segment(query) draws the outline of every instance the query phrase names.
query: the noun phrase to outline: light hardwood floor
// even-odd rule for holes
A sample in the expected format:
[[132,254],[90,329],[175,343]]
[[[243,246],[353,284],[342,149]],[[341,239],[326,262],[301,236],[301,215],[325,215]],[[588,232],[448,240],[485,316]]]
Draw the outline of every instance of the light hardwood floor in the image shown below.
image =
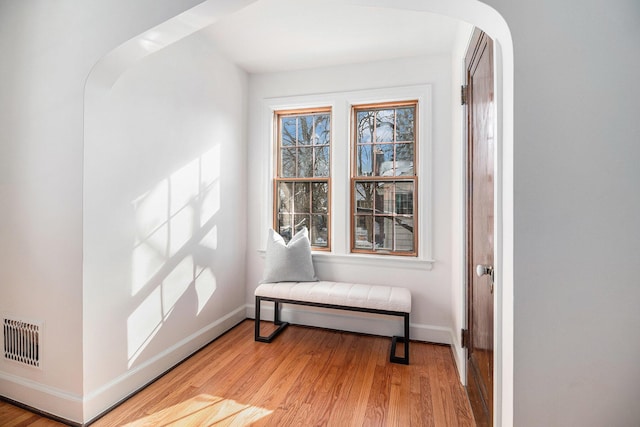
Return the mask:
[[[290,326],[271,345],[253,341],[253,321],[246,320],[91,425],[95,427],[116,426],[381,426],[475,426],[465,391],[458,379],[450,347],[416,342],[411,343],[410,366],[388,363],[390,339],[307,327]],[[0,426],[57,426],[62,425],[0,402]]]

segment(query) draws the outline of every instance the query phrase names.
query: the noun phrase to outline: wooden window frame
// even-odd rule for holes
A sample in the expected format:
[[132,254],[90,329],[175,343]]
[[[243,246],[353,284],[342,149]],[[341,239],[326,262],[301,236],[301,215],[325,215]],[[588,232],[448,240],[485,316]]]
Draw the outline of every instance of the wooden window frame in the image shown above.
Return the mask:
[[[351,142],[350,146],[351,168],[350,191],[350,249],[351,253],[362,254],[418,257],[419,232],[418,209],[418,188],[419,130],[419,100],[411,100],[407,101],[386,102],[351,105]],[[414,108],[413,149],[413,175],[389,176],[357,176],[357,160],[358,149],[357,130],[357,111],[395,109],[409,106]],[[373,249],[356,248],[356,220],[357,216],[356,195],[356,182],[369,182],[373,183],[386,182],[409,182],[413,184],[413,211],[412,215],[398,214],[394,211],[393,215],[385,214],[377,215],[373,212],[374,222],[376,217],[411,217],[413,221],[413,251],[397,251],[394,246],[393,250],[383,249],[375,250],[375,236],[373,236]],[[394,138],[393,145],[399,144]]]
[[[332,107],[328,107],[308,108],[281,110],[274,111],[274,145],[275,155],[274,153],[275,164],[273,184],[273,229],[279,232],[279,225],[278,186],[282,183],[311,183],[325,183],[327,187],[327,242],[326,246],[315,246],[312,237],[310,224],[308,228],[312,251],[316,251],[331,252],[332,218],[331,219],[332,203],[331,190],[332,186],[331,177],[331,164],[333,129]],[[292,117],[309,116],[329,113],[329,127],[330,135],[328,147],[329,151],[328,172],[328,177],[282,177],[282,160],[281,155],[283,146],[282,141],[281,122],[281,118],[286,117]],[[312,206],[310,206],[308,215],[312,217],[319,214],[312,212]],[[312,149],[312,165],[315,164],[315,154]],[[291,237],[296,233],[292,223]],[[313,198],[310,197],[309,203],[313,206]],[[312,143],[309,147],[315,147]],[[295,148],[298,149],[297,142]],[[297,215],[294,211],[293,215]]]

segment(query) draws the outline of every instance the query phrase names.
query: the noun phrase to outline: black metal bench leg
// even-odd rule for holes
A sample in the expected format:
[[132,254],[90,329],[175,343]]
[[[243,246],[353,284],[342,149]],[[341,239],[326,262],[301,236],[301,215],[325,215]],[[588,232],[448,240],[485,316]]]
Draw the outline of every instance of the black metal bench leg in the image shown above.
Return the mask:
[[272,342],[274,338],[286,328],[290,324],[287,322],[282,322],[280,319],[280,302],[276,300],[270,299],[266,299],[274,302],[274,324],[278,326],[269,336],[260,336],[260,312],[261,302],[263,299],[262,297],[256,296],[255,307],[255,328],[254,337],[255,341],[268,343]]
[[278,301],[274,301],[274,323],[275,325],[279,325],[281,324],[280,317],[280,302]]
[[[395,363],[409,365],[409,343],[410,339],[409,324],[409,313],[405,313],[403,317],[404,317],[404,337],[393,336],[390,354],[390,362]],[[396,346],[398,341],[405,343],[404,344],[404,356],[400,357],[396,356]]]

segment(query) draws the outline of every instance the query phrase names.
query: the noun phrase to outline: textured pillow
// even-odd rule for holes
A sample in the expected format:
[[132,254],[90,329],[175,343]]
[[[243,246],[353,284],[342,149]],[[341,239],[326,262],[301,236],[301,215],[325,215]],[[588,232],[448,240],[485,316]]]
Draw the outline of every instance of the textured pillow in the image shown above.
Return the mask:
[[284,239],[276,232],[270,228],[266,248],[265,267],[262,283],[285,282],[302,282],[317,281],[312,261],[311,248],[307,229],[305,227],[295,234],[288,244],[285,244]]

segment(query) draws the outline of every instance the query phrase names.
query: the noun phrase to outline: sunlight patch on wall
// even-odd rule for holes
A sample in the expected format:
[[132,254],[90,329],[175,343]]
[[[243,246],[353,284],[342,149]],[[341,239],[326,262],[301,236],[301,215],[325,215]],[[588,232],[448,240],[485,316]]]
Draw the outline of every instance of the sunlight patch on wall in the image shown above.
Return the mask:
[[166,218],[168,207],[168,180],[161,180],[154,188],[137,198],[134,202],[136,213],[136,225],[138,241],[143,241],[151,235],[162,225],[166,222]]
[[205,235],[201,241],[201,246],[212,251],[216,250],[218,246],[218,229],[216,225],[214,225],[211,230]]
[[[215,291],[217,287],[217,281],[215,275],[213,275],[210,268],[200,267],[201,268],[197,273],[195,284],[196,291],[198,298],[198,315],[200,313]],[[217,249],[218,243],[218,228],[214,225],[210,232],[205,235],[201,241],[201,252],[206,257],[208,253],[212,253]]]
[[219,211],[220,207],[220,184],[219,180],[215,180],[203,193],[202,204],[200,214],[200,225],[203,226]]
[[127,319],[128,343],[128,358],[130,363],[136,359],[161,328],[163,317],[161,307],[162,300],[160,287],[151,291],[149,295],[145,299]]
[[200,225],[203,226],[219,211],[221,198],[220,191],[220,161],[221,157],[220,146],[216,146],[201,157],[202,173],[203,193],[200,216]]
[[194,269],[192,257],[187,257],[182,260],[167,276],[162,282],[162,304],[163,314],[165,318],[169,315],[174,307],[193,281],[194,277]]
[[194,234],[194,214],[193,209],[189,206],[185,206],[185,207],[173,215],[169,221],[169,228],[170,232],[169,237],[169,256],[174,256],[187,244]]
[[177,404],[161,410],[125,425],[129,427],[144,426],[166,426],[170,425],[199,426],[226,425],[248,425],[255,422],[264,417],[269,415],[274,411],[263,408],[246,404],[242,404],[231,399],[205,394],[201,394]]
[[221,205],[220,182],[220,147],[216,146],[200,157],[190,162],[160,182],[153,188],[135,199],[132,203],[135,211],[136,227],[136,237],[132,257],[132,295],[136,295],[160,270],[170,257],[174,256],[197,237],[199,231],[206,232],[204,228],[220,209]]
[[132,295],[136,295],[139,290],[158,272],[166,260],[166,253],[168,242],[168,225],[166,221],[169,201],[168,192],[168,180],[163,180],[151,190],[137,198],[133,203],[136,214],[136,239],[132,257]]
[[179,301],[187,295],[198,300],[189,303],[184,307],[197,307],[194,317],[200,314],[217,289],[217,279],[213,270],[215,255],[218,245],[218,228],[214,221],[221,208],[220,177],[220,147],[216,146],[203,155],[187,163],[131,202],[135,212],[136,233],[132,250],[131,296],[146,295],[143,301],[128,318],[128,347],[129,367],[136,360],[174,310]]
[[198,307],[197,314],[200,314],[203,309],[212,296],[215,291],[217,287],[217,282],[216,277],[212,274],[210,269],[202,269],[197,278],[195,282],[195,289],[197,294],[198,300]]
[[145,33],[141,35],[139,39],[137,40],[140,47],[145,51],[150,53],[155,52],[166,46],[167,41],[162,32],[154,30],[150,30]]
[[170,187],[170,215],[173,215],[183,208],[191,203],[195,203],[199,192],[200,181],[199,176],[200,169],[199,164],[199,159],[195,159],[171,175],[169,179]]

